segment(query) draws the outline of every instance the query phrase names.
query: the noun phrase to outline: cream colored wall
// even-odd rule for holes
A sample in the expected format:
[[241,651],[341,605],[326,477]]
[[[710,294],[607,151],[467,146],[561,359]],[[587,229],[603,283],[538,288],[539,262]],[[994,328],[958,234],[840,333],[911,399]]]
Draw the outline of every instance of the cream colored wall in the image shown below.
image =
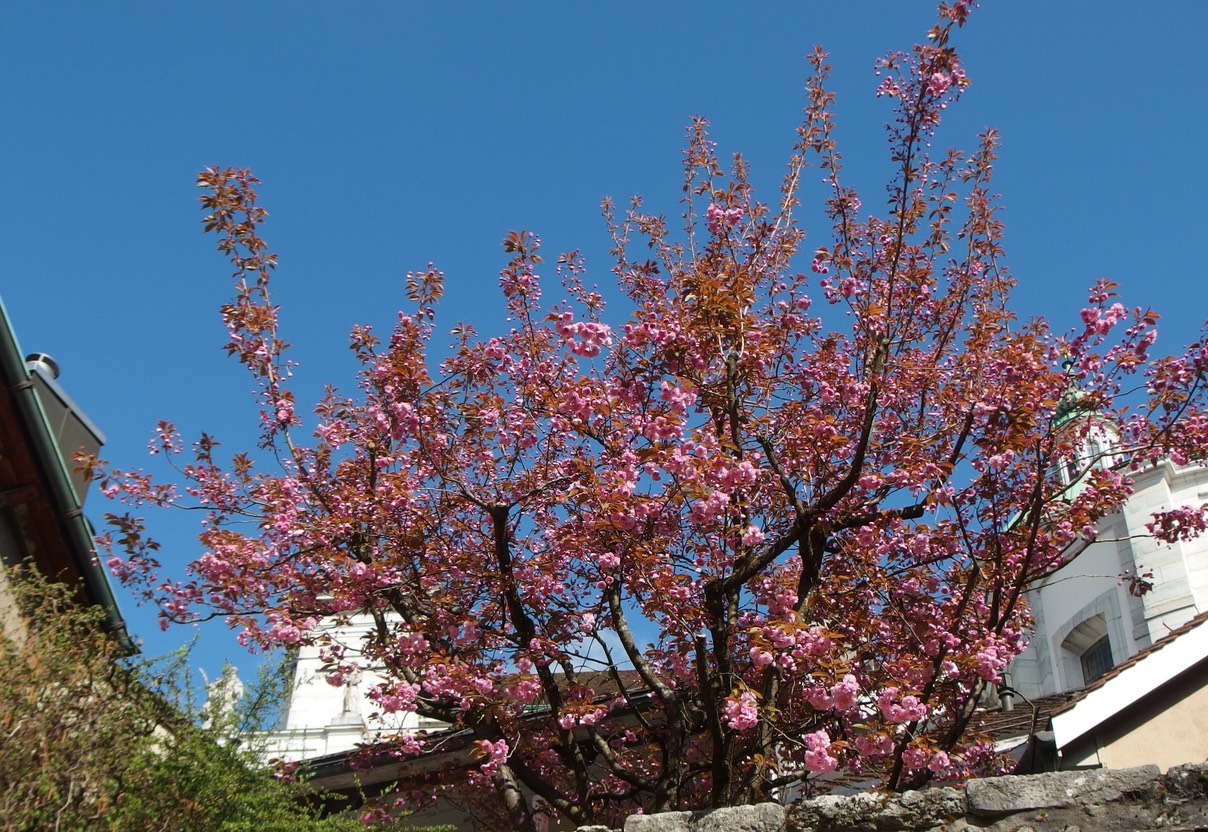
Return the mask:
[[8,569],[11,565],[19,563],[24,551],[9,511],[0,512],[0,633],[17,643],[23,643],[27,635],[26,623],[17,606]]
[[1166,685],[1169,692],[1145,698],[1140,705],[1129,709],[1125,715],[1109,721],[1091,735],[1076,742],[1062,752],[1063,768],[1098,764],[1109,768],[1124,768],[1153,763],[1165,770],[1178,764],[1208,761],[1208,663],[1202,663]]
[[1202,679],[1199,686],[1161,712],[1153,714],[1148,722],[1122,734],[1104,745],[1100,752],[1107,767],[1122,768],[1153,762],[1164,770],[1178,764],[1208,760],[1208,679]]
[[27,634],[25,622],[19,611],[11,589],[9,576],[0,561],[0,634],[18,644],[23,643]]

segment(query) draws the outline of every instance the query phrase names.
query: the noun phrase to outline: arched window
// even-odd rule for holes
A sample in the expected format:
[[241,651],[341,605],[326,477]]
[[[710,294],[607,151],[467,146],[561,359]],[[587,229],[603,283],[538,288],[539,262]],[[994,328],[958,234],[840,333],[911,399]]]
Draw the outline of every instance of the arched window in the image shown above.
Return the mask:
[[1075,660],[1080,671],[1082,685],[1090,684],[1111,669],[1114,665],[1111,643],[1108,634],[1105,620],[1102,615],[1096,614],[1083,621],[1072,630],[1062,643],[1062,649],[1068,658]]

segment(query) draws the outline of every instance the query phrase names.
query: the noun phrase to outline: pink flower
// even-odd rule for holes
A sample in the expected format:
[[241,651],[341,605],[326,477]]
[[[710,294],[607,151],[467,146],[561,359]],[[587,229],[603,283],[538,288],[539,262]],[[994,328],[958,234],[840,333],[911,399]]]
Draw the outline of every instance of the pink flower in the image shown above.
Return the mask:
[[841,712],[851,709],[856,705],[859,692],[859,685],[854,675],[848,674],[839,684],[835,685],[831,692],[834,707]]
[[300,628],[289,623],[277,623],[272,626],[266,634],[267,638],[286,647],[291,647],[299,643],[302,637],[302,632]]
[[729,727],[737,731],[742,731],[755,727],[758,723],[759,714],[754,694],[750,691],[745,691],[737,697],[730,696],[726,699],[723,709],[723,719]]
[[862,757],[871,757],[884,756],[892,753],[894,746],[892,739],[885,735],[870,736],[866,734],[861,734],[855,738],[856,749]]
[[878,705],[887,721],[898,724],[920,720],[926,716],[927,710],[917,697],[910,695],[902,696],[899,702],[895,702],[900,691],[896,688],[887,688],[878,698]]
[[773,663],[773,657],[771,653],[765,650],[756,647],[752,647],[749,652],[750,658],[753,664],[757,666],[765,666]]
[[927,768],[933,772],[940,773],[947,770],[951,767],[952,762],[947,753],[940,751],[933,755],[931,759],[927,764]]
[[927,753],[921,749],[913,746],[906,749],[902,755],[902,760],[905,766],[909,770],[916,770],[922,767],[927,760]]
[[829,268],[826,264],[830,256],[829,250],[824,247],[816,249],[811,265],[812,271],[819,274],[825,274],[829,273]]
[[586,357],[596,357],[603,348],[611,346],[612,342],[610,326],[601,323],[588,321],[574,321],[572,312],[567,311],[554,318],[556,331],[564,340],[572,353]]
[[976,671],[980,677],[987,681],[993,682],[998,680],[1002,671],[1013,657],[1002,647],[997,645],[989,645],[982,648],[976,655]]
[[952,81],[946,72],[937,72],[932,74],[928,80],[926,90],[929,95],[939,96],[946,92]]
[[506,686],[504,690],[507,696],[516,701],[527,704],[534,702],[541,693],[541,685],[538,679],[532,678],[517,681]]
[[729,209],[723,209],[715,203],[710,203],[706,211],[706,217],[708,228],[711,234],[718,235],[737,224],[745,216],[745,211],[741,206]]
[[831,754],[831,738],[825,730],[820,730],[803,736],[807,749],[805,756],[805,768],[810,771],[819,772],[827,772],[835,770],[839,764],[839,760]]
[[804,691],[805,697],[816,710],[827,710],[834,706],[834,698],[828,694],[823,688],[815,686],[811,686]]
[[509,751],[509,746],[506,740],[501,739],[493,742],[485,739],[477,741],[478,750],[480,754],[486,758],[481,768],[484,774],[494,774],[502,763],[506,761]]
[[415,711],[415,700],[420,691],[420,685],[403,682],[399,682],[390,692],[381,687],[372,692],[372,696],[381,706],[386,713],[394,713],[402,711]]
[[893,98],[902,98],[902,89],[893,77],[885,77],[878,86],[876,92],[877,97],[887,96]]
[[1208,516],[1205,512],[1208,504],[1197,507],[1183,505],[1166,511],[1155,512],[1151,521],[1145,524],[1148,531],[1158,540],[1165,543],[1170,543],[1189,540],[1208,530]]
[[675,385],[662,381],[660,387],[660,398],[670,404],[675,411],[683,413],[696,402],[697,392],[695,388],[687,384]]

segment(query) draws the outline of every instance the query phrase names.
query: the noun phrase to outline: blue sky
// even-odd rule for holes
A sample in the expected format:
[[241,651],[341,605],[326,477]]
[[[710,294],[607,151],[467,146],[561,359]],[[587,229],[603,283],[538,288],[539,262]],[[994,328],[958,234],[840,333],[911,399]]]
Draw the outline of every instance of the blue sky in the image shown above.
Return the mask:
[[[723,155],[742,150],[768,197],[782,173],[802,105],[807,53],[816,42],[831,50],[842,147],[869,209],[878,207],[886,170],[881,126],[890,112],[874,95],[873,59],[921,39],[934,18],[929,2],[608,3],[216,3],[9,3],[0,12],[3,188],[0,192],[0,289],[24,349],[50,352],[64,368],[61,382],[108,435],[107,458],[126,467],[146,465],[146,442],[158,418],[174,420],[188,438],[206,429],[233,450],[251,446],[255,416],[248,379],[224,356],[217,308],[228,296],[227,267],[201,232],[193,176],[204,165],[250,166],[263,181],[267,242],[282,256],[277,288],[305,402],[328,381],[351,388],[354,368],[345,339],[354,322],[388,327],[401,302],[404,272],[433,260],[448,275],[445,315],[473,321],[484,334],[504,326],[496,288],[503,233],[517,227],[539,232],[549,252],[581,248],[598,283],[608,284],[607,238],[598,214],[601,197],[643,194],[651,211],[676,214],[684,129],[693,114],[709,116]],[[1208,4],[1200,0],[1161,3],[1002,0],[986,3],[956,40],[973,83],[942,129],[937,143],[968,147],[987,125],[1003,134],[996,189],[1004,196],[1009,265],[1020,283],[1015,305],[1022,318],[1044,313],[1062,327],[1074,324],[1087,286],[1102,276],[1118,281],[1128,305],[1151,305],[1164,316],[1160,346],[1172,351],[1195,334],[1203,319],[1206,96],[1204,65]],[[198,554],[189,516],[151,518],[170,558],[183,562]],[[151,611],[126,603],[123,611],[152,654],[191,638],[187,628],[158,634]],[[225,654],[249,670],[252,665],[220,624],[203,628],[200,658],[213,674]],[[106,508],[95,493],[87,508],[95,521]],[[808,243],[827,241],[826,228],[813,224]]]

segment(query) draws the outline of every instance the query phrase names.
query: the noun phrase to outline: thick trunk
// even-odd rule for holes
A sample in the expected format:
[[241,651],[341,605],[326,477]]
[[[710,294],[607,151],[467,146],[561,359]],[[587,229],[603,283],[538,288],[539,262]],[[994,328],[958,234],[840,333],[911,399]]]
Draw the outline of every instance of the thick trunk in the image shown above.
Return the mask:
[[514,773],[509,765],[501,764],[495,774],[494,783],[497,792],[500,796],[513,825],[513,829],[519,832],[538,832],[532,815]]

